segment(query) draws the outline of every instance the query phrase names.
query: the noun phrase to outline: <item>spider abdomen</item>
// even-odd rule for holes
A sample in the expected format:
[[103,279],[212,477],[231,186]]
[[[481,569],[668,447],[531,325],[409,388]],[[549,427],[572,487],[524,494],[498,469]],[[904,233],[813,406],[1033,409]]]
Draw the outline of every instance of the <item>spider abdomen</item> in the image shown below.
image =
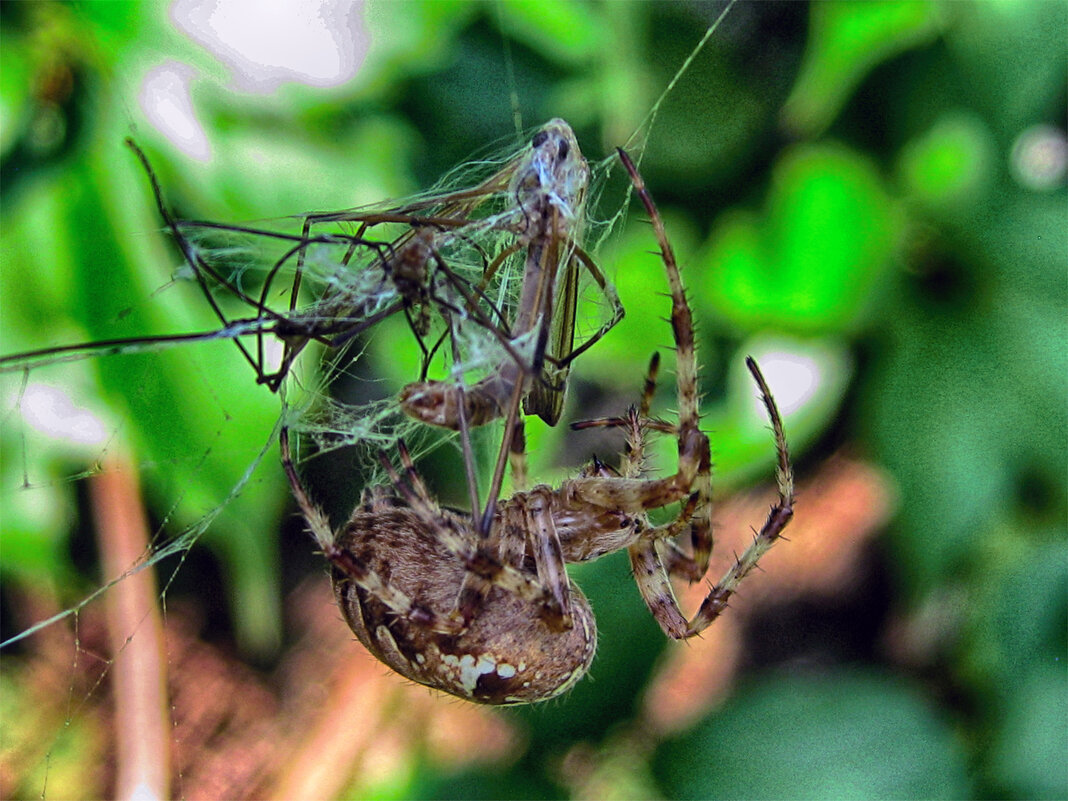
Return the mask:
[[[470,621],[456,633],[437,631],[416,615],[400,616],[375,595],[358,586],[336,566],[333,571],[334,594],[349,627],[376,658],[411,680],[475,702],[499,705],[537,702],[565,692],[586,673],[596,649],[596,624],[587,600],[572,582],[570,589],[573,627],[559,631],[546,624],[538,604],[498,587],[492,588]],[[443,547],[412,510],[404,507],[357,510],[335,544],[350,554],[393,591],[405,594],[413,609],[445,621],[454,610],[466,572],[463,560]],[[439,524],[474,544],[475,538],[464,517],[442,509]]]

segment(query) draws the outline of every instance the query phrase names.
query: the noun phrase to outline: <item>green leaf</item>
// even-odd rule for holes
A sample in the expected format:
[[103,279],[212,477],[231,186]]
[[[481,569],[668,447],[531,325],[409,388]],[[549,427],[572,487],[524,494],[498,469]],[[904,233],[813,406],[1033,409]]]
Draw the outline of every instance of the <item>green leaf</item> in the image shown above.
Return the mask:
[[880,279],[890,265],[898,237],[899,219],[876,171],[867,160],[843,146],[811,144],[788,151],[774,169],[765,210],[759,215],[744,211],[730,212],[720,219],[709,238],[710,244],[697,265],[706,277],[690,279],[704,282],[707,289],[697,299],[709,298],[706,310],[724,318],[743,333],[770,327],[812,334],[841,331],[859,325]]
[[503,24],[506,31],[520,41],[533,47],[552,60],[564,63],[584,63],[595,53],[604,38],[605,21],[598,18],[595,7],[582,3],[570,3],[563,0],[508,0],[499,6]]
[[1041,799],[1061,799],[1068,796],[1068,770],[1065,759],[1068,748],[1068,676],[1063,658],[1059,665],[1052,662],[1030,673],[1011,697],[997,733],[991,764],[995,781],[1013,797]]
[[942,115],[930,130],[907,145],[900,155],[899,170],[905,190],[912,199],[934,208],[973,207],[989,198],[995,171],[996,144],[990,131],[980,118],[965,112],[949,112]]
[[947,725],[914,688],[895,680],[865,673],[844,671],[812,678],[783,676],[758,682],[739,693],[722,711],[706,718],[692,730],[663,744],[654,755],[654,771],[668,798],[763,799],[792,798],[800,799],[961,798],[970,793],[965,758]]
[[910,0],[887,0],[879,3],[861,0],[815,3],[811,8],[809,42],[799,77],[782,113],[784,124],[791,132],[803,136],[817,136],[832,122],[850,95],[872,68],[908,49],[930,41],[942,28],[942,11],[938,3]]

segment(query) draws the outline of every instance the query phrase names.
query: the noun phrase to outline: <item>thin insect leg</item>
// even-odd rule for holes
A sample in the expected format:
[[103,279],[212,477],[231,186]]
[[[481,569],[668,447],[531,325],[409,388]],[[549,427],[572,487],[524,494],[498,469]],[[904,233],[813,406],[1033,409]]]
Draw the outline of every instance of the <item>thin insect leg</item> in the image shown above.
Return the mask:
[[[258,379],[256,383],[264,383],[273,391],[277,391],[296,359],[309,341],[316,341],[334,350],[339,349],[356,336],[399,311],[403,308],[403,299],[371,316],[361,319],[357,322],[344,318],[329,321],[324,328],[313,335],[309,334],[295,322],[289,321],[274,327],[273,333],[288,344],[279,363],[279,367],[275,372]],[[300,346],[288,347],[291,338],[297,338]],[[341,333],[331,336],[334,329],[340,329]]]
[[[127,144],[139,159],[149,178],[159,213],[171,231],[191,268],[201,289],[219,320],[226,326],[232,325],[216,302],[204,279],[205,274],[210,276],[234,296],[256,309],[260,319],[268,318],[280,324],[287,322],[285,317],[270,309],[266,302],[266,296],[271,280],[280,267],[296,253],[301,261],[307,247],[315,243],[338,243],[348,238],[334,235],[312,239],[306,236],[300,238],[259,229],[210,223],[177,222],[164,204],[158,180],[145,154],[132,139],[127,139]],[[220,274],[197,253],[191,247],[181,229],[190,227],[207,228],[292,240],[298,243],[278,260],[270,272],[259,301],[250,297],[237,286]],[[266,375],[263,345],[263,335],[266,329],[257,330],[257,356],[253,356],[239,340],[234,340],[236,345],[257,374],[257,383],[266,383],[276,390],[285,371],[271,376]],[[360,244],[375,247],[380,243],[350,241],[350,248]],[[293,360],[291,356],[286,366]]]
[[[371,316],[360,320],[355,325],[351,320],[343,318],[331,323],[332,327],[341,328],[341,332],[327,338],[312,337],[308,339],[314,339],[321,342],[327,346],[335,349],[343,346],[356,336],[399,311],[403,308],[403,300],[399,300],[393,304],[383,309]],[[328,328],[327,334],[333,333]]]
[[[460,437],[466,477],[468,486],[471,514],[475,515],[481,507],[478,493],[477,478],[469,427],[467,423],[462,384],[460,390],[460,402],[458,410],[460,426]],[[461,359],[452,316],[448,314],[448,323],[451,336],[454,364],[458,364]]]
[[[518,244],[513,245],[506,249],[491,261],[482,246],[470,236],[456,233],[454,237],[465,242],[480,255],[483,264],[482,277],[477,284],[471,286],[470,293],[464,293],[464,299],[468,303],[466,310],[468,314],[474,313],[478,307],[472,296],[487,305],[497,318],[496,324],[504,332],[508,331],[509,325],[504,315],[492,300],[487,296],[486,289],[489,282],[499,269],[501,263],[520,249]],[[470,282],[449,271],[453,282],[459,281],[470,286]]]
[[[553,270],[548,267],[555,263],[555,243],[532,240],[525,261],[518,310],[512,332],[515,339],[533,331],[537,320],[541,320],[534,356],[530,363],[516,355],[510,343],[506,348],[515,361],[505,363],[495,372],[475,385],[467,396],[473,401],[468,416],[468,424],[479,425],[500,417],[506,418],[505,433],[493,478],[493,497],[500,489],[504,467],[520,400],[527,390],[528,376],[539,372],[548,332],[546,322],[549,318],[546,308],[552,297]],[[432,381],[428,387],[410,383],[400,395],[405,411],[423,422],[455,428],[456,387]],[[491,497],[487,510],[496,506],[496,498]],[[491,515],[484,515],[483,520],[486,525]],[[462,287],[456,286],[460,293],[466,295]]]
[[489,283],[496,274],[498,270],[505,260],[522,249],[522,243],[516,242],[500,252],[484,269],[482,278],[477,286],[480,293],[485,290]]
[[417,323],[413,318],[409,304],[404,304],[403,308],[406,320],[409,328],[416,337],[416,341],[422,353],[421,362],[424,366],[421,373],[425,375],[426,367],[430,361],[431,355],[420,332],[422,325]]
[[[264,281],[260,296],[260,308],[266,308],[271,284],[283,265],[296,254],[298,267],[290,299],[290,312],[295,310],[297,295],[303,263],[307,247],[310,243],[307,230],[303,230],[301,241],[278,259],[269,271]],[[276,391],[289,369],[293,361],[306,344],[307,339],[295,344],[286,339],[280,369],[270,376],[264,376],[259,383],[268,383],[272,391]],[[257,338],[257,359],[261,365],[266,365],[263,338]]]
[[[356,236],[350,237],[333,234],[312,238],[310,234],[310,221],[306,217],[298,245],[278,260],[265,279],[261,294],[261,302],[265,305],[271,284],[280,268],[295,252],[297,257],[297,266],[292,286],[290,290],[290,314],[294,313],[297,305],[307,249],[314,243],[335,243],[348,242],[348,247],[342,259],[342,266],[346,265],[357,247],[364,246],[374,250],[379,261],[383,266],[384,273],[389,274],[389,263],[396,261],[397,256],[391,245],[362,239],[362,233],[366,230],[366,226],[361,226]],[[280,368],[265,381],[275,391],[288,372],[292,364],[310,339],[325,341],[313,331],[309,331],[303,339],[285,339]],[[262,340],[259,344],[259,357],[263,359]],[[329,302],[329,298],[323,297],[322,302]]]
[[510,406],[506,420],[500,448],[495,466],[485,509],[478,525],[478,533],[484,537],[488,535],[493,518],[496,513],[497,502],[503,481],[504,469],[511,453],[512,440],[515,434],[515,424],[517,419],[523,387],[522,382],[517,381],[514,386]]
[[[295,359],[311,339],[336,348],[372,325],[401,309],[407,310],[411,303],[411,293],[425,293],[422,283],[425,273],[425,263],[430,254],[421,239],[412,239],[404,247],[396,248],[389,244],[371,242],[346,236],[331,235],[326,237],[317,237],[301,244],[298,254],[298,263],[302,259],[308,243],[322,241],[333,243],[349,242],[349,248],[345,255],[347,259],[358,245],[365,245],[375,251],[383,272],[383,282],[389,281],[402,296],[396,303],[367,317],[368,298],[348,300],[340,291],[323,299],[318,305],[326,319],[319,323],[311,321],[304,331],[299,328],[299,318],[295,317],[288,326],[289,335],[284,337],[285,347],[279,369],[265,380],[276,390]],[[331,340],[325,336],[332,328],[340,332]],[[361,226],[360,233],[367,227]]]
[[[201,272],[199,259],[195,257],[190,246],[163,201],[162,192],[157,178],[145,154],[132,138],[128,137],[125,142],[139,160],[149,179],[159,213],[165,223],[171,231],[183,254],[192,269],[202,292],[221,323],[225,326],[229,325],[229,321],[213,297]],[[240,341],[235,339],[235,344],[259,376],[261,372],[252,356]]]
[[[540,303],[541,292],[551,291],[551,283],[547,284],[544,271],[528,268],[524,282],[519,317],[509,339],[507,332],[501,332],[478,307],[459,279],[446,266],[439,254],[435,254],[435,260],[442,275],[464,298],[471,310],[471,317],[498,338],[511,360],[465,392],[465,406],[468,426],[480,425],[502,416],[514,421],[511,400],[517,388],[521,398],[527,387],[527,377],[536,373],[541,366],[537,354],[543,352],[545,328],[540,330],[534,358],[530,364],[515,350],[514,341],[532,330],[537,315],[525,310],[532,303]],[[453,429],[457,428],[458,387],[454,382],[432,381],[409,384],[401,391],[400,400],[405,412],[426,423]],[[528,255],[528,262],[539,255]]]
[[344,212],[321,213],[310,215],[305,219],[310,219],[314,223],[341,222],[352,222],[365,223],[369,227],[386,223],[398,223],[408,225],[414,228],[437,228],[448,229],[461,228],[469,225],[470,221],[465,218],[433,215],[429,216],[417,216],[401,210],[376,213]]
[[[468,283],[448,267],[440,254],[435,251],[434,256],[438,271],[461,296],[465,303],[464,312],[494,336],[513,361],[520,365],[525,365],[525,360],[515,348],[513,342],[517,335],[510,331],[501,313],[480,288],[476,288],[474,294],[464,285]],[[499,322],[495,322],[483,312],[479,303],[479,297],[493,311]],[[459,313],[460,309],[454,310]]]
[[[348,243],[347,258],[359,245],[374,249],[383,263],[388,264],[382,251],[392,254],[392,247],[387,244],[339,234],[329,234],[312,238],[304,238],[289,234],[243,226],[206,222],[176,221],[180,228],[212,229],[295,242],[294,246],[275,262],[267,274],[259,299],[252,298],[220,274],[197,254],[196,258],[198,267],[217,281],[232,294],[257,310],[260,318],[270,318],[278,323],[280,337],[283,329],[289,330],[289,336],[295,336],[295,321],[292,317],[297,294],[291,291],[291,316],[287,317],[271,309],[267,303],[270,286],[279,270],[296,254],[299,262],[309,247],[318,244],[337,244]],[[307,330],[301,333],[308,339],[324,342],[321,333],[314,330]],[[257,361],[261,368],[265,363],[261,337],[258,343]],[[287,364],[292,362],[302,346],[296,347],[287,341],[287,350],[294,350],[298,352],[288,354]],[[259,383],[269,383],[280,376],[265,376],[260,372]]]
[[[220,229],[242,231],[246,230],[239,227],[213,223],[193,223],[175,220],[166,207],[158,179],[146,155],[131,137],[125,140],[127,145],[134,153],[148,176],[158,212],[173,235],[195,275],[200,270],[211,276],[235,296],[255,309],[278,318],[282,317],[268,309],[263,309],[256,301],[226,279],[198,257],[193,261],[192,251],[186,238],[181,232],[182,228],[195,226]],[[266,233],[249,229],[250,233]]]
[[[234,296],[256,309],[258,314],[257,319],[269,319],[277,324],[280,330],[290,324],[289,320],[266,305],[267,288],[273,276],[295,252],[303,254],[305,248],[315,243],[334,243],[340,240],[337,236],[320,237],[314,240],[301,240],[296,237],[252,228],[211,223],[176,222],[166,211],[161,196],[157,194],[157,204],[171,227],[188,262],[193,269],[198,282],[222,322],[229,324],[203,279],[204,274],[210,276]],[[294,241],[299,243],[279,259],[270,272],[262,294],[259,300],[252,298],[216,270],[188,245],[188,240],[182,235],[177,233],[177,229],[190,227],[207,228],[265,236]],[[262,327],[256,332],[257,350],[254,359],[239,340],[235,342],[257,374],[257,383],[267,383],[274,392],[285,374],[284,370],[269,376],[265,372],[263,336],[267,329]],[[154,175],[150,173],[155,193],[160,191]],[[291,354],[286,362],[287,368],[296,354]],[[318,338],[312,331],[308,338]],[[363,243],[373,247],[378,243]]]
[[253,319],[234,320],[226,327],[209,331],[167,335],[152,335],[140,337],[120,338],[44,348],[0,357],[0,374],[29,368],[34,362],[57,356],[48,363],[59,363],[81,359],[80,353],[88,351],[101,355],[154,348],[160,345],[174,345],[192,342],[222,339],[234,339],[238,336],[273,332],[273,325],[264,330],[259,320]]
[[[363,246],[375,250],[380,262],[388,275],[390,262],[397,257],[392,244],[370,240],[361,238],[368,225],[362,224],[355,235],[341,234],[329,234],[311,237],[311,225],[319,220],[314,214],[305,217],[298,245],[294,250],[297,256],[297,265],[292,286],[290,290],[290,312],[295,312],[304,271],[305,255],[309,246],[318,243],[349,243],[345,253],[339,261],[341,267],[347,266],[357,247]],[[279,268],[292,254],[292,252],[283,257],[268,274],[261,292],[261,303],[265,305],[271,284]]]
[[[438,257],[442,272],[446,277],[447,281],[462,295],[465,301],[469,306],[469,315],[478,325],[492,333],[509,357],[523,370],[529,372],[524,358],[516,349],[506,327],[502,329],[496,324],[477,306],[470,308],[473,297],[464,289],[462,280],[445,267]],[[501,314],[491,305],[499,317]]]
[[[625,311],[612,285],[608,283],[595,263],[581,248],[575,247],[574,251],[569,255],[556,312],[552,320],[553,345],[545,350],[544,359],[548,366],[537,377],[538,383],[523,402],[527,414],[536,413],[550,425],[555,425],[562,411],[565,389],[571,363],[606,335],[624,316]],[[582,264],[595,281],[612,306],[613,314],[598,330],[576,348],[574,342],[578,271],[575,260]]]
[[625,317],[625,309],[612,284],[607,281],[597,266],[583,250],[577,248],[574,255],[580,259],[599,287],[605,294],[613,308],[613,315],[589,338],[560,361],[560,366],[565,367],[591,347],[605,335]]

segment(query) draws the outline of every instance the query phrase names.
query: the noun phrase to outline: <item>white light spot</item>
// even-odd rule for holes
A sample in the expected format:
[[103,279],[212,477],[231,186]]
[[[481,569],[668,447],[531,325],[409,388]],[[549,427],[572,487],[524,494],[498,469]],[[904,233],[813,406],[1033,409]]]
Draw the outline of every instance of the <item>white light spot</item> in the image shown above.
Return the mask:
[[503,662],[502,664],[498,665],[496,671],[499,676],[506,679],[514,677],[517,671],[515,666]]
[[207,162],[211,157],[211,149],[205,130],[196,116],[191,97],[190,86],[195,72],[191,66],[174,61],[169,61],[152,69],[144,76],[138,96],[138,101],[149,122],[154,126],[184,154],[196,161]]
[[355,76],[366,55],[370,41],[363,16],[363,3],[345,0],[176,0],[171,7],[171,17],[176,27],[214,55],[233,72],[236,88],[250,93],[269,94],[288,81],[312,86],[327,87],[343,84]]
[[96,446],[105,444],[110,436],[102,419],[88,409],[76,406],[71,397],[61,389],[47,384],[31,383],[26,388],[21,400],[21,412],[24,420],[33,428],[49,436],[75,444]]
[[263,342],[264,354],[265,363],[281,366],[285,348],[281,339],[277,337],[269,337]]
[[153,789],[152,782],[144,781],[136,784],[130,792],[130,798],[134,801],[157,801],[161,796]]
[[[809,356],[783,351],[773,351],[759,356],[757,360],[783,417],[787,416],[801,408],[816,394],[822,379],[822,374],[819,361]],[[753,411],[759,419],[766,418],[766,412],[758,394],[753,399]]]
[[1016,139],[1012,147],[1010,158],[1010,164],[1014,178],[1023,186],[1036,191],[1046,191],[1054,189],[1063,184],[1068,164],[1068,141],[1063,131],[1048,125],[1035,125],[1022,132]]

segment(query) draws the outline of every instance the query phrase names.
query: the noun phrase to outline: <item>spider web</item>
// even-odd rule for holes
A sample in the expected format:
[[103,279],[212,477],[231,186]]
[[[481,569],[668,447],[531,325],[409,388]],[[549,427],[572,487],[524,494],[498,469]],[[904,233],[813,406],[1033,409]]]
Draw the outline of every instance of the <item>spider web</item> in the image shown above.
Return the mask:
[[[77,517],[76,496],[106,473],[127,470],[140,474],[142,485],[165,499],[150,526],[152,537],[139,559],[93,587],[76,577],[44,594],[69,605],[51,610],[18,592],[35,617],[17,620],[4,646],[11,653],[34,653],[42,637],[53,660],[66,649],[66,701],[54,724],[57,735],[28,756],[40,766],[19,787],[37,787],[42,797],[67,794],[60,756],[68,736],[96,715],[113,660],[104,646],[92,603],[128,577],[149,567],[160,571],[159,601],[164,610],[194,545],[207,535],[232,566],[274,536],[267,527],[288,495],[277,462],[277,432],[283,420],[324,450],[345,447],[349,467],[364,485],[383,479],[375,454],[403,437],[420,457],[438,448],[457,450],[455,438],[428,430],[400,413],[395,402],[397,382],[416,375],[420,354],[402,314],[370,329],[322,372],[315,354],[301,355],[286,394],[288,409],[280,416],[279,398],[258,385],[233,348],[234,329],[222,327],[210,313],[186,266],[153,235],[142,233],[110,246],[135,255],[118,261],[172,265],[169,270],[130,277],[119,297],[115,297],[117,279],[96,277],[99,285],[82,287],[75,303],[86,310],[47,342],[29,341],[5,333],[4,352],[25,351],[57,341],[86,342],[188,332],[205,334],[199,342],[131,342],[32,359],[1,377],[5,550],[18,549],[21,539],[61,530]],[[189,231],[194,247],[229,264],[235,285],[252,294],[274,263],[261,238],[234,231]],[[428,191],[391,206],[417,202],[458,187],[471,186],[515,155],[515,144],[507,144],[465,162]],[[482,325],[464,327],[463,363],[451,373],[478,376],[505,357],[499,342]],[[484,264],[477,251],[500,252],[504,236],[488,227],[479,242],[458,242],[446,261],[458,271],[477,272]],[[311,298],[338,280],[336,246],[312,249],[304,263]],[[581,295],[577,342],[591,335],[610,312],[604,295],[586,278]],[[590,219],[587,241],[594,255],[622,221],[628,204],[618,198],[603,219]],[[361,284],[346,286],[379,310],[396,298],[394,290],[359,270]],[[194,422],[168,418],[167,396],[195,396],[201,413]],[[626,146],[640,157],[659,108],[675,82],[671,82]],[[615,165],[614,155],[594,164],[589,207],[594,209]],[[504,308],[518,291],[517,272],[505,269],[490,295]],[[253,649],[269,651],[278,635],[245,621]],[[160,223],[140,213],[125,219],[124,229],[151,233]],[[386,377],[368,380],[367,361],[393,364]],[[483,455],[492,451],[498,432],[491,427],[478,433]],[[119,191],[145,179],[127,164]],[[357,395],[340,400],[328,388],[341,384],[357,387]],[[18,268],[5,245],[5,289]],[[151,432],[165,429],[174,442],[161,448]],[[270,607],[271,586],[249,593]],[[74,642],[57,646],[56,629],[71,632]],[[277,360],[277,342],[266,337],[267,358]],[[693,50],[692,60],[712,34],[717,21]],[[441,373],[449,361],[438,357],[431,365]],[[262,580],[255,574],[236,579],[237,584]],[[48,287],[34,286],[43,303]],[[679,67],[676,79],[690,67],[689,59]],[[138,448],[153,453],[150,461],[138,455]]]

